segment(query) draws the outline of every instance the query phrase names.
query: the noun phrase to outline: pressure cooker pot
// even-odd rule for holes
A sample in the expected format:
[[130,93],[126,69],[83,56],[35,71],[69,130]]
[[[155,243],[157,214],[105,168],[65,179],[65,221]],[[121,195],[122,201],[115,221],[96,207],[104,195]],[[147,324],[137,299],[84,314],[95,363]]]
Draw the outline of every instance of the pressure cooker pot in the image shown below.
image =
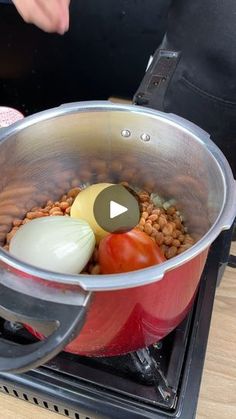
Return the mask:
[[[107,102],[87,102],[70,104],[36,114],[0,131],[0,160],[1,164],[0,193],[0,315],[7,320],[23,323],[40,341],[26,345],[19,345],[0,339],[0,371],[21,372],[44,363],[64,349],[73,353],[89,356],[110,356],[123,354],[152,344],[171,332],[184,318],[192,305],[206,260],[210,245],[223,230],[229,229],[236,214],[236,194],[235,183],[229,166],[224,156],[203,130],[180,117],[132,105],[118,105]],[[127,180],[133,186],[156,192],[166,199],[174,199],[195,242],[191,248],[164,263],[140,270],[121,274],[105,275],[68,275],[52,272],[29,265],[14,257],[3,248],[6,233],[11,229],[13,219],[22,217],[34,206],[41,205],[49,199],[56,199],[66,191],[71,178],[78,179],[81,184],[104,182],[116,183]]]

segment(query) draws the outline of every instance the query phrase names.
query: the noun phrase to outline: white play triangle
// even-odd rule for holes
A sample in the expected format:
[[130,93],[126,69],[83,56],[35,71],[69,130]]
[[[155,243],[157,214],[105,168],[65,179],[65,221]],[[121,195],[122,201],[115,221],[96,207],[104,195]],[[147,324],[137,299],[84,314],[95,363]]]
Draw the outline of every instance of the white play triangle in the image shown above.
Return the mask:
[[118,203],[114,201],[110,201],[110,219],[112,219],[128,211],[128,208],[119,204]]

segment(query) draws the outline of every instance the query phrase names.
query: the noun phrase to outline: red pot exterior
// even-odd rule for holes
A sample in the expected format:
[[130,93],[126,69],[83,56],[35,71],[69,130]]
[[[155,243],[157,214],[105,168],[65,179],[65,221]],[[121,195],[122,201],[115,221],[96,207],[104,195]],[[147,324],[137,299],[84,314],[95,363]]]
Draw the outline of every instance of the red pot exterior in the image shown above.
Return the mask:
[[[164,337],[180,324],[190,309],[194,300],[202,272],[207,258],[208,250],[207,249],[190,261],[166,273],[163,279],[152,284],[134,288],[115,291],[96,292],[90,307],[86,322],[79,336],[68,345],[65,350],[72,353],[89,356],[114,356],[130,352],[151,345]],[[28,327],[31,332],[38,337],[43,338],[40,334]]]

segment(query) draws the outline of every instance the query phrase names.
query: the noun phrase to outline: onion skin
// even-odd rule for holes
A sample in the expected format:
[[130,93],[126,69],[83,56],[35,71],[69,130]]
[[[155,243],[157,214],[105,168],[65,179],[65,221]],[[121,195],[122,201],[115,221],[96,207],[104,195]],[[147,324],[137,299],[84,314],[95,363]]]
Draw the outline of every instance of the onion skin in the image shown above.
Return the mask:
[[22,261],[34,266],[51,271],[66,274],[79,274],[87,264],[93,253],[95,246],[95,236],[90,226],[86,221],[69,217],[50,216],[36,219],[20,227],[10,242],[9,252]]

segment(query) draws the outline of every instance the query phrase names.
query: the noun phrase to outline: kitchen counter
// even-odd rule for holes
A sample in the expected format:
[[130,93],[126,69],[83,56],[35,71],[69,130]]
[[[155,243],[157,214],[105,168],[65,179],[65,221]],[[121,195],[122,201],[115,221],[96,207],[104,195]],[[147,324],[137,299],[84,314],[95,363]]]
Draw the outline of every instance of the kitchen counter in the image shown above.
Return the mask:
[[[199,399],[196,419],[231,419],[236,418],[236,270],[231,268],[227,268],[222,282],[218,290],[216,295],[210,333]],[[58,419],[60,416],[49,411],[7,395],[0,393],[0,406],[1,416],[5,419],[39,419]],[[233,253],[236,254],[236,242],[233,245]]]

